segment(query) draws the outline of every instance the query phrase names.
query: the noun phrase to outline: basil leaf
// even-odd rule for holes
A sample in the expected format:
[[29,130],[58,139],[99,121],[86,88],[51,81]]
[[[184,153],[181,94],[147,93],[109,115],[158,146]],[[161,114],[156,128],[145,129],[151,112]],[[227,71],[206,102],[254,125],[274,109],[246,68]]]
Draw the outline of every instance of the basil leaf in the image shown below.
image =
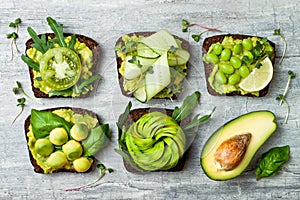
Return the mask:
[[200,97],[200,92],[196,91],[191,95],[186,97],[181,107],[180,108],[176,107],[175,108],[173,112],[172,117],[174,119],[178,122],[179,122],[187,117],[191,114],[193,110],[198,104]]
[[98,127],[92,129],[89,135],[86,139],[82,141],[82,144],[84,152],[84,156],[92,156],[106,146],[110,137],[110,133],[109,126],[108,124],[102,124],[104,125],[96,126]]
[[63,118],[55,114],[50,111],[40,111],[33,109],[32,108],[31,113],[30,122],[32,129],[34,135],[36,139],[42,138],[48,136],[51,131],[55,128],[59,127],[63,127],[64,128],[69,132],[74,123],[68,122]]
[[265,177],[274,176],[287,161],[289,160],[290,148],[287,144],[286,146],[272,148],[267,152],[263,154],[261,159],[257,165],[255,169],[255,172],[257,180],[258,180]]

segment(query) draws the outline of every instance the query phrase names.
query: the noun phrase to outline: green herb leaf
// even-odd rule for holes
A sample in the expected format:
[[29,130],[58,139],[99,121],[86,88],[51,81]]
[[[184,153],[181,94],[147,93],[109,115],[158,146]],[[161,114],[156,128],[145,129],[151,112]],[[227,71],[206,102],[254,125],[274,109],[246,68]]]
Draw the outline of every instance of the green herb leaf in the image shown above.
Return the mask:
[[68,48],[73,49],[71,50],[75,51],[75,47],[74,49],[76,42],[76,35],[72,35],[71,38],[70,42],[69,43]]
[[173,112],[172,117],[174,119],[178,122],[179,122],[189,116],[192,112],[194,108],[198,105],[200,97],[200,92],[196,91],[191,95],[186,97],[181,107],[180,108],[176,107],[175,108]]
[[84,152],[84,156],[92,156],[105,147],[108,143],[110,136],[109,124],[103,124],[103,125],[97,126],[97,127],[92,129],[89,135],[86,139],[82,141],[82,144]]
[[21,59],[30,67],[35,71],[38,72],[40,72],[40,68],[39,64],[35,62],[30,58],[26,56],[23,54],[22,53]]
[[121,138],[122,130],[123,126],[124,126],[127,119],[129,115],[131,107],[132,107],[132,103],[130,100],[126,107],[124,112],[120,117],[117,123],[117,125],[119,132],[119,138]]
[[188,130],[195,127],[200,125],[204,123],[210,119],[214,112],[216,108],[217,107],[214,107],[210,114],[204,116],[200,118],[199,119],[199,114],[194,117],[191,121],[191,122],[187,124],[187,125],[183,127],[183,130]]
[[83,88],[88,86],[94,82],[95,81],[99,79],[100,79],[101,75],[100,77],[100,74],[95,74],[97,75],[94,75],[88,79],[80,83],[78,87],[78,91],[81,92]]
[[289,160],[290,148],[287,144],[286,146],[272,148],[267,152],[263,154],[261,159],[257,165],[255,169],[255,172],[257,180],[258,180],[265,177],[273,176],[278,173],[278,172],[283,165]]
[[193,34],[192,37],[193,38],[195,42],[199,42],[200,38],[200,36],[195,34]]
[[51,17],[47,17],[47,20],[48,24],[56,36],[56,40],[59,45],[59,46],[63,47],[67,47],[67,45],[64,39],[65,39],[64,36],[63,29],[63,25],[58,25],[56,21],[52,18]]
[[68,122],[63,118],[55,114],[50,111],[40,111],[33,109],[31,110],[30,125],[31,123],[33,133],[36,139],[42,138],[48,136],[51,131],[55,128],[59,127],[63,127],[64,128],[69,132],[74,123]]
[[284,43],[284,47],[282,56],[279,62],[279,66],[281,64],[285,56],[287,47],[287,42],[285,36],[282,34],[280,29],[275,29],[273,35],[277,35],[280,36]]
[[44,43],[42,39],[40,39],[36,32],[30,27],[28,27],[27,30],[29,34],[34,42],[34,44],[30,45],[35,48],[43,54],[47,52],[46,51],[48,50],[47,44],[45,42]]

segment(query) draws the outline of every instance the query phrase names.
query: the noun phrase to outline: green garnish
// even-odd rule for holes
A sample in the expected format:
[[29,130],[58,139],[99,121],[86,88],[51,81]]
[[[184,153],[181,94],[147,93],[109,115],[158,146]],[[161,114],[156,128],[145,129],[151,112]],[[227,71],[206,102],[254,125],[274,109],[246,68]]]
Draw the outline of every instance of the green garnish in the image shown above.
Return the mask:
[[21,19],[19,18],[15,19],[15,21],[11,22],[10,21],[9,27],[14,28],[16,28],[16,31],[8,34],[5,36],[9,39],[11,39],[11,60],[13,60],[13,45],[15,46],[16,50],[19,53],[20,52],[17,46],[17,45],[16,41],[18,37],[19,25],[21,23]]
[[201,35],[205,33],[206,32],[211,31],[215,31],[220,32],[222,31],[216,28],[212,28],[204,26],[200,24],[190,24],[187,20],[183,19],[182,22],[182,32],[187,32],[189,27],[196,26],[200,27],[204,29],[206,29],[206,30],[201,32],[198,34],[193,34],[192,37],[193,38],[195,42],[199,42],[200,40]]
[[279,62],[279,66],[281,64],[285,56],[287,47],[287,42],[284,35],[281,33],[280,29],[275,29],[273,35],[277,35],[280,36],[284,43],[284,47],[282,56]]
[[18,114],[14,119],[12,122],[12,124],[16,121],[18,117],[22,114],[24,110],[25,104],[26,99],[24,97],[22,98],[17,99],[18,104],[17,105],[17,106],[21,106],[21,110]]
[[288,72],[289,77],[283,94],[279,94],[276,98],[276,100],[280,101],[280,105],[283,105],[281,104],[285,103],[287,111],[286,116],[284,122],[287,123],[290,111],[290,107],[286,99],[286,97],[290,84],[291,80],[295,78],[296,77],[294,73],[290,70]]
[[255,168],[255,172],[257,180],[261,179],[262,178],[276,175],[280,169],[289,159],[290,152],[290,148],[287,144],[286,146],[272,148],[267,152],[262,155],[262,157],[260,161]]
[[84,185],[76,187],[70,188],[65,189],[65,191],[76,191],[90,187],[94,187],[98,185],[98,184],[95,183],[99,182],[106,174],[106,172],[112,173],[114,170],[111,168],[107,168],[102,164],[98,164],[97,167],[100,171],[100,173],[98,179],[91,183]]
[[31,100],[40,104],[44,104],[43,103],[31,97],[26,93],[22,87],[21,83],[18,81],[16,81],[17,87],[14,87],[13,89],[13,93],[16,94],[22,93],[24,96]]

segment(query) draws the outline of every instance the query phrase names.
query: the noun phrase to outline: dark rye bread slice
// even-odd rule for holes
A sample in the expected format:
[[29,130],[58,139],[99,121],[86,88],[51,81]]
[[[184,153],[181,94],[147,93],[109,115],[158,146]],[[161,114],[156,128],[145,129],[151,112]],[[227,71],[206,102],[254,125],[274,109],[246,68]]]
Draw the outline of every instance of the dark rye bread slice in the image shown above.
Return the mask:
[[[117,51],[115,51],[116,60],[117,64],[117,69],[119,84],[121,91],[124,96],[132,97],[134,95],[125,90],[123,86],[124,84],[124,77],[120,74],[119,70],[123,61],[122,60],[117,54]],[[182,43],[181,45],[182,49],[189,51],[189,42],[175,35],[172,36],[176,39],[178,39],[183,42]],[[147,37],[157,32],[133,32],[133,33],[126,34],[131,37],[131,36],[135,35],[138,36],[142,36]],[[116,41],[116,45],[115,46],[120,44],[123,45],[124,45],[124,40],[123,42],[122,37],[121,37]],[[176,99],[178,95],[179,94],[175,94],[170,98],[175,99]],[[188,62],[187,64],[187,70],[188,68]]]
[[[221,43],[225,37],[226,36],[230,36],[234,39],[242,39],[252,37],[254,37],[254,36],[248,35],[230,34],[226,34],[224,35],[218,35],[206,38],[203,43],[202,50],[202,57],[207,53],[211,45],[215,43],[220,42]],[[211,86],[208,80],[208,78],[213,69],[213,65],[212,64],[208,64],[203,61],[205,72],[207,89],[210,94],[214,96],[221,96],[222,94],[217,93]],[[263,89],[264,90],[259,91],[259,97],[263,97],[264,96],[268,93],[269,85],[268,86]],[[274,67],[276,51],[275,50],[275,44],[272,42],[268,40],[268,41],[270,44],[274,49],[274,54],[271,60]],[[227,96],[240,95],[242,94],[239,92],[234,92],[226,94]],[[242,95],[245,96],[256,97],[256,96],[249,93],[250,94]],[[261,37],[255,36],[255,37],[262,39]]]
[[[78,41],[86,44],[87,47],[92,51],[93,57],[93,64],[91,70],[93,74],[96,74],[97,72],[97,66],[99,61],[100,55],[100,48],[98,43],[94,40],[90,38],[83,35],[77,34],[75,34]],[[35,97],[40,98],[49,98],[49,95],[41,91],[37,88],[34,87],[33,80],[34,77],[32,68],[28,66],[30,77],[32,89],[33,92]],[[26,47],[26,49],[25,51],[27,57],[27,50],[31,48],[31,45],[35,42],[31,39],[30,39],[25,43]],[[47,39],[49,37],[54,38],[56,34],[52,33],[45,33]],[[79,97],[87,97],[93,91],[90,91],[86,94],[84,94]],[[93,84],[94,90],[96,89],[98,82],[99,81],[95,81]],[[74,35],[74,34],[69,33],[65,33],[64,35],[65,37],[69,36]],[[62,96],[54,96],[57,97],[64,97]],[[39,35],[39,36],[40,37],[42,34]],[[71,97],[67,97],[65,98],[69,98]]]
[[[126,130],[127,129],[128,129],[132,123],[136,122],[139,119],[144,115],[150,112],[157,112],[155,111],[161,112],[170,116],[172,116],[173,110],[169,109],[153,108],[137,108],[139,109],[134,109],[130,111],[129,115],[125,123]],[[186,160],[187,154],[187,149],[183,156],[179,161],[176,166],[168,170],[156,170],[159,171],[163,171],[172,172],[181,171],[183,168]],[[127,171],[134,173],[143,173],[140,171],[138,171],[134,168],[124,159],[123,158],[123,162],[125,167]],[[190,119],[189,117],[188,117],[181,122],[182,125],[185,125],[189,123]],[[189,141],[187,137],[187,144],[191,144],[192,141]],[[120,115],[119,119],[123,116],[121,115]]]
[[[30,119],[31,116],[29,115],[26,119],[24,125],[25,134],[26,142],[29,154],[30,161],[33,167],[34,167],[34,171],[37,173],[44,173],[43,169],[38,165],[36,161],[33,157],[28,145],[28,141],[29,139],[27,136],[28,131],[29,133]],[[51,111],[62,109],[70,109],[74,111],[74,113],[83,115],[87,114],[93,117],[93,118],[97,118],[98,122],[100,122],[100,120],[97,114],[89,110],[84,109],[80,108],[64,107],[57,107],[55,108],[51,108],[43,110],[46,111]],[[61,169],[59,170],[53,172],[77,172],[74,170]],[[89,172],[92,170],[94,162],[88,171],[85,172]]]

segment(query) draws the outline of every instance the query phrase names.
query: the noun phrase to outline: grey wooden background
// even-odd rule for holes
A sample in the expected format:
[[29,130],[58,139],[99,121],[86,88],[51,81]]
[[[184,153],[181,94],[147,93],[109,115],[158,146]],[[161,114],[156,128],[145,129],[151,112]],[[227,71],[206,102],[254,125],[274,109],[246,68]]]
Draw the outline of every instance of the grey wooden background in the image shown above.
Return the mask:
[[[13,0],[0,0],[0,96],[1,100],[0,115],[0,199],[211,199],[300,199],[300,169],[299,162],[300,148],[299,113],[300,87],[299,83],[300,69],[300,2],[293,0],[254,0],[250,1],[232,0],[208,0],[204,1],[178,0],[111,0],[107,1],[53,0],[46,1],[34,0],[21,1]],[[136,31],[155,31],[166,29],[190,42],[191,48],[191,68],[186,82],[187,94],[198,89],[202,94],[199,113],[206,114],[216,105],[217,109],[211,121],[200,128],[195,141],[191,147],[184,170],[175,173],[161,172],[138,175],[127,172],[123,166],[121,157],[113,151],[117,146],[117,130],[115,124],[117,118],[122,112],[129,100],[133,102],[133,108],[151,106],[172,108],[181,103],[181,98],[177,101],[151,101],[145,105],[121,95],[117,80],[116,65],[113,48],[118,37],[124,34]],[[32,96],[27,68],[20,58],[20,54],[15,54],[13,61],[10,60],[10,40],[6,39],[6,34],[14,30],[8,27],[9,22],[20,16],[23,21],[20,28],[17,44],[24,53],[25,42],[29,37],[26,28],[31,25],[39,34],[50,30],[45,19],[50,15],[65,26],[65,31],[87,35],[100,43],[101,49],[101,61],[98,68],[103,78],[95,94],[86,99],[42,99],[45,105],[40,105],[28,100],[24,112],[14,125],[10,123],[19,110],[16,106],[17,97],[11,91],[17,80],[21,82],[28,93]],[[98,170],[85,174],[60,173],[49,175],[35,174],[29,161],[23,128],[24,121],[32,108],[40,109],[58,106],[72,106],[90,109],[96,112],[104,122],[110,124],[113,135],[112,143],[96,157],[107,166],[114,168],[115,172],[106,176],[99,186],[80,191],[64,192],[64,188],[85,184],[97,179]],[[277,44],[277,63],[282,53],[283,44],[279,37],[272,36],[274,29],[279,28],[286,37],[288,44],[287,55],[281,66],[275,65],[274,78],[271,85],[269,94],[263,98],[231,97],[216,97],[209,95],[206,89],[201,53],[201,45],[205,37],[216,34],[212,32],[203,35],[199,43],[195,43],[191,38],[191,34],[201,32],[201,28],[194,28],[188,33],[181,33],[181,19],[213,27],[217,27],[227,33],[253,34],[268,38]],[[247,112],[262,109],[269,109],[277,115],[278,129],[259,151],[247,171],[235,179],[223,182],[213,181],[206,177],[200,166],[200,152],[207,138],[220,126],[227,121]],[[277,176],[256,181],[252,168],[261,154],[270,148],[289,144],[291,148],[291,159]],[[278,94],[283,92],[287,78],[287,72],[290,68],[298,76],[292,83],[287,98],[292,108],[288,124],[283,124],[286,108],[279,105],[275,99]]]

